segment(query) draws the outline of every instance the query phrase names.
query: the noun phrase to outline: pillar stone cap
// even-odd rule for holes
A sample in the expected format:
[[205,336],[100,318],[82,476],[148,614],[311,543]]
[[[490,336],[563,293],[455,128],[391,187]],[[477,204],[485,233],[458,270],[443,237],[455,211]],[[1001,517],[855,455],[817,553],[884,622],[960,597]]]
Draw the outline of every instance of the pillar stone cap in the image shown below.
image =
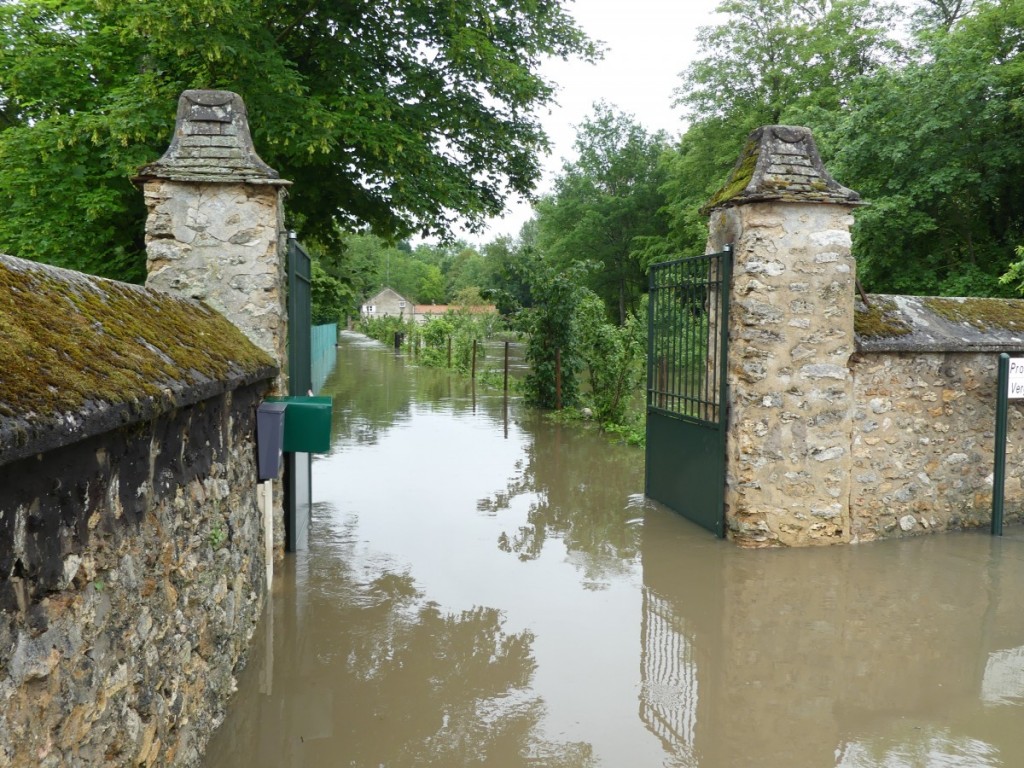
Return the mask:
[[213,183],[241,182],[282,186],[290,184],[258,156],[252,142],[245,105],[239,95],[230,91],[210,90],[185,90],[179,98],[174,136],[168,149],[158,161],[142,166],[133,181],[140,183],[153,179]]
[[717,209],[757,202],[770,201],[837,204],[855,206],[864,204],[859,194],[837,183],[824,167],[811,132],[807,127],[771,125],[758,128],[751,133],[738,160],[725,184],[701,210],[706,214]]

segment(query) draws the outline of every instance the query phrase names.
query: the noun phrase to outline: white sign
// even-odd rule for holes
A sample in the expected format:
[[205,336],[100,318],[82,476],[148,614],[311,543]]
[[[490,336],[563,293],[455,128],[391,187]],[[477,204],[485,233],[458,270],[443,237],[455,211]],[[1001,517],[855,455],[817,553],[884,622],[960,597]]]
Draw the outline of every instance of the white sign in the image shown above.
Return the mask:
[[1009,362],[1008,385],[1007,395],[1009,399],[1024,399],[1024,358],[1010,358]]

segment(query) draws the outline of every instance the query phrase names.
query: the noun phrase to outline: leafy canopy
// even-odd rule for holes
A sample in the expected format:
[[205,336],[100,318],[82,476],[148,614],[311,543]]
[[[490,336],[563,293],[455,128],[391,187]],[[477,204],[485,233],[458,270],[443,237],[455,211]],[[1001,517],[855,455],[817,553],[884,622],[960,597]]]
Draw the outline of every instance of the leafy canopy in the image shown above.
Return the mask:
[[587,286],[605,300],[610,315],[620,324],[624,323],[630,311],[635,310],[646,285],[643,246],[647,240],[664,236],[667,230],[666,220],[661,211],[665,201],[660,189],[663,181],[659,159],[669,148],[664,133],[649,134],[632,116],[617,111],[608,104],[598,103],[578,129],[576,141],[577,159],[565,164],[555,183],[554,193],[537,205],[538,247],[546,259],[565,268],[577,261],[594,262],[597,268],[586,273]]
[[159,158],[169,141],[179,93],[191,87],[238,91],[247,104],[256,145],[263,159],[295,183],[288,205],[301,236],[330,244],[341,230],[368,226],[387,236],[446,234],[460,217],[473,227],[501,211],[510,192],[528,195],[539,173],[537,154],[548,145],[535,113],[553,99],[553,86],[537,72],[544,57],[594,57],[597,51],[557,0],[281,0],[271,3],[230,0],[10,0],[0,3],[0,208],[0,250],[119,277],[141,277],[143,205],[128,179],[139,165]]
[[665,157],[665,191],[671,234],[661,243],[650,243],[651,258],[702,253],[707,235],[706,217],[698,212],[725,180],[751,130],[766,124],[789,124],[810,126],[821,144],[822,134],[843,113],[851,84],[901,57],[902,49],[891,33],[899,11],[894,3],[881,0],[722,0],[715,10],[724,17],[721,24],[701,28],[697,36],[700,55],[682,74],[676,104],[682,108],[690,124],[674,154]]

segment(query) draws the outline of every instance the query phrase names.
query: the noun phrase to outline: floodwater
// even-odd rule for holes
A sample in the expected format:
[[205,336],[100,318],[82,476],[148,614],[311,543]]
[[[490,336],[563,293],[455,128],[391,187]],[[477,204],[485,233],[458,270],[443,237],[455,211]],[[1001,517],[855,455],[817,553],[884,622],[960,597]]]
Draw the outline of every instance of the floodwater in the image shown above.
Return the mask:
[[347,333],[324,392],[336,397],[333,451],[313,463],[314,512],[309,551],[288,557],[276,576],[272,605],[261,624],[226,720],[210,744],[205,765],[220,768],[475,766],[778,768],[1024,767],[1024,531],[1012,527],[1001,540],[982,534],[959,534],[831,549],[740,551],[643,497],[643,451],[611,444],[599,435],[547,423],[514,401],[506,411],[501,394],[477,392],[442,372],[420,369],[384,347]]

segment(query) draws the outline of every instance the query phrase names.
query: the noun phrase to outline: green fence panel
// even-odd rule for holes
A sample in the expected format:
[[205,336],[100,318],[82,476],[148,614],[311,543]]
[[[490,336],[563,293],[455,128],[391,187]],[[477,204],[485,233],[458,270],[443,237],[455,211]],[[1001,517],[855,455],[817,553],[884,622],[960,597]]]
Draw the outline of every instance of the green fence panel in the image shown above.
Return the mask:
[[319,394],[327,378],[335,367],[337,356],[337,323],[313,326],[311,332],[311,341],[312,389],[314,394]]

